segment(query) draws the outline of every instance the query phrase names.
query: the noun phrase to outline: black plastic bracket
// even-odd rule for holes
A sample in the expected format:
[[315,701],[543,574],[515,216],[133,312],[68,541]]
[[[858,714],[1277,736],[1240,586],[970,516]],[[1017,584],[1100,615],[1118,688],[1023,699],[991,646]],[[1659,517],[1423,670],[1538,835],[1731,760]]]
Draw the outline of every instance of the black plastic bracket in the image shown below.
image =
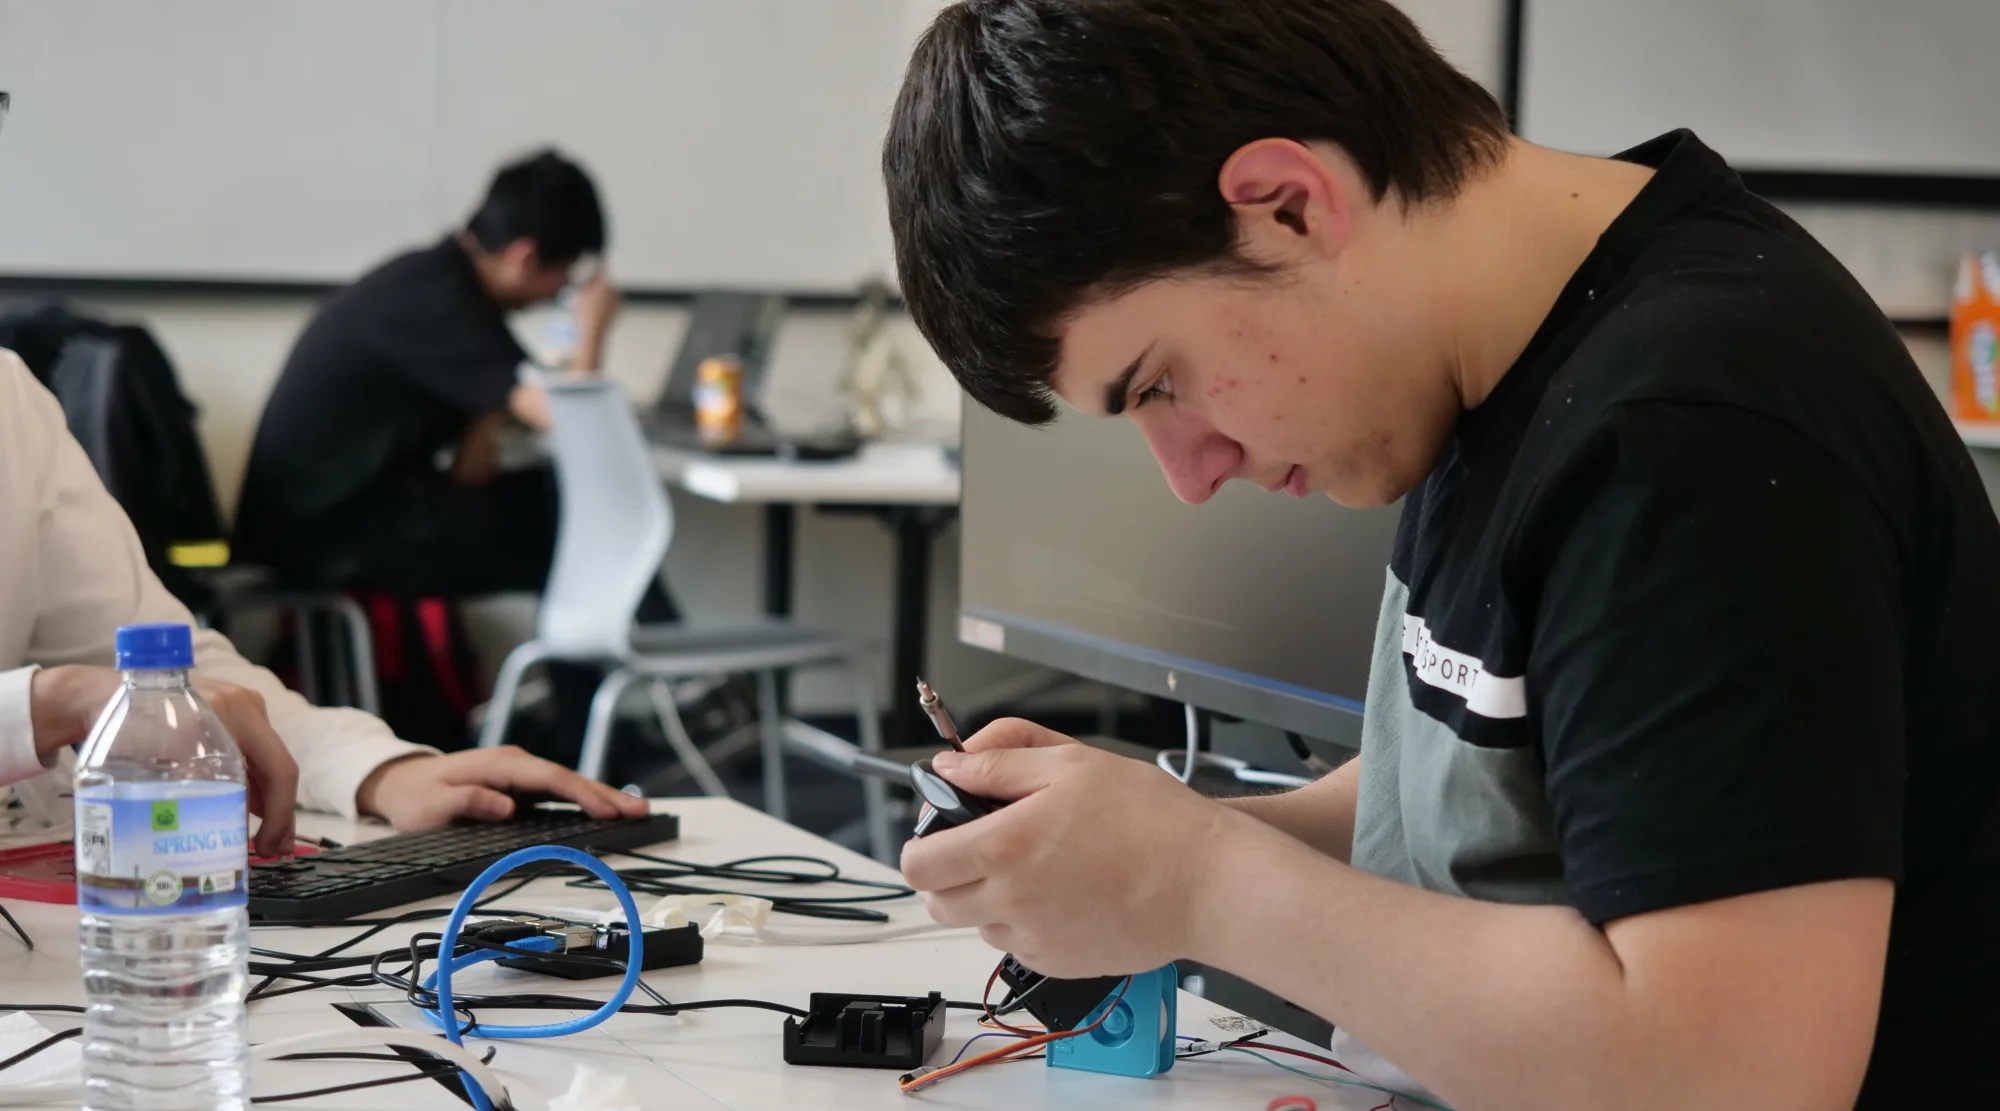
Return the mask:
[[931,992],[927,997],[909,997],[811,993],[808,1019],[786,1019],[783,1032],[783,1057],[787,1064],[896,1069],[908,1070],[921,1066],[942,1042],[947,1007],[941,993]]

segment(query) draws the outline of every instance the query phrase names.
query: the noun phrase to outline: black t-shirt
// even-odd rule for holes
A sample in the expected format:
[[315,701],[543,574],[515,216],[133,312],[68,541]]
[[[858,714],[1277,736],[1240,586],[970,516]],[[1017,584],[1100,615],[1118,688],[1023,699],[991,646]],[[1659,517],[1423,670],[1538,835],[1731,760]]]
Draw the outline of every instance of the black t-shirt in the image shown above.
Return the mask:
[[1861,1106],[2000,1106],[2000,1072],[1989,1065],[2000,1039],[2000,527],[1966,450],[1893,329],[1853,279],[1792,221],[1747,192],[1722,160],[1684,131],[1621,155],[1657,171],[1577,272],[1534,339],[1490,397],[1463,417],[1433,475],[1408,497],[1392,564],[1365,724],[1356,865],[1432,889],[1506,901],[1571,903],[1593,923],[1739,894],[1844,878],[1885,877],[1897,882],[1879,1033]]
[[468,254],[453,236],[431,247],[396,257],[328,299],[298,340],[265,407],[253,448],[238,513],[237,548],[243,559],[286,566],[305,549],[336,543],[393,519],[400,501],[435,475],[439,451],[455,444],[475,417],[505,407],[525,353],[507,326],[505,311],[483,292]]

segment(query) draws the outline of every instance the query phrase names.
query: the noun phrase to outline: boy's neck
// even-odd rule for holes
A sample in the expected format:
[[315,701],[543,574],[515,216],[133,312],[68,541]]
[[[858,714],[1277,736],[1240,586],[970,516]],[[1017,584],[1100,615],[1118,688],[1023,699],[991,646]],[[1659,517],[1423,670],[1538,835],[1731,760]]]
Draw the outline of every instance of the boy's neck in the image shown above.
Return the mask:
[[1448,337],[1441,355],[1464,409],[1483,403],[1521,354],[1569,281],[1607,229],[1653,176],[1650,168],[1630,163],[1565,154],[1512,138],[1499,165],[1465,186],[1446,208],[1412,216],[1411,234],[1420,238],[1438,290],[1440,335]]
[[456,238],[461,249],[465,251],[482,291],[488,300],[505,310],[512,311],[506,299],[502,294],[498,276],[499,258],[497,254],[483,250],[470,231],[460,231]]

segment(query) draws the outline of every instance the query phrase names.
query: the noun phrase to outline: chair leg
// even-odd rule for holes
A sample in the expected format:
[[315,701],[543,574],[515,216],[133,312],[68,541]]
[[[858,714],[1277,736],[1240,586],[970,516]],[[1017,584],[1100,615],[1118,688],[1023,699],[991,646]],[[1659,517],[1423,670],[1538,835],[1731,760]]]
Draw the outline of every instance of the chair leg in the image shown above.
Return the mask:
[[788,820],[788,807],[784,769],[783,742],[784,723],[779,712],[777,693],[777,673],[773,671],[758,672],[758,691],[759,717],[762,747],[765,812],[781,820]]
[[356,696],[355,704],[361,709],[379,717],[381,709],[378,681],[373,653],[372,629],[366,614],[360,605],[352,599],[343,595],[337,604],[340,616],[345,620],[348,631],[348,661]]
[[577,770],[587,778],[602,780],[611,735],[615,722],[618,703],[625,691],[637,677],[630,669],[618,668],[604,678],[593,698]]
[[495,681],[495,689],[489,701],[478,739],[478,747],[495,747],[502,744],[526,670],[541,658],[532,642],[515,647],[505,659]]
[[654,678],[648,685],[648,694],[668,742],[690,775],[707,796],[729,798],[728,790],[710,763],[690,737],[674,703],[668,681],[663,678]]
[[[889,825],[887,784],[872,776],[863,776],[861,782],[871,855],[880,862],[893,866],[897,863],[896,846]],[[860,747],[869,754],[879,754],[884,746],[872,677],[859,659],[849,658],[847,667],[854,684],[854,698]]]

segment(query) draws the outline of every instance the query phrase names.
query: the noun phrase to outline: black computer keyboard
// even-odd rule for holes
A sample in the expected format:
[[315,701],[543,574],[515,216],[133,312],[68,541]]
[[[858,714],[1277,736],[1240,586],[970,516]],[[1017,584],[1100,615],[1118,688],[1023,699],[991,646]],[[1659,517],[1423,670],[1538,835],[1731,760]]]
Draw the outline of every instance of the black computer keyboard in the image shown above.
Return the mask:
[[395,835],[307,856],[252,866],[249,879],[248,904],[251,917],[265,921],[314,921],[344,919],[463,890],[482,870],[514,850],[537,845],[567,845],[601,854],[641,848],[678,838],[678,820],[673,814],[655,814],[645,818],[600,820],[574,810],[536,808],[506,822],[455,825],[431,831]]

